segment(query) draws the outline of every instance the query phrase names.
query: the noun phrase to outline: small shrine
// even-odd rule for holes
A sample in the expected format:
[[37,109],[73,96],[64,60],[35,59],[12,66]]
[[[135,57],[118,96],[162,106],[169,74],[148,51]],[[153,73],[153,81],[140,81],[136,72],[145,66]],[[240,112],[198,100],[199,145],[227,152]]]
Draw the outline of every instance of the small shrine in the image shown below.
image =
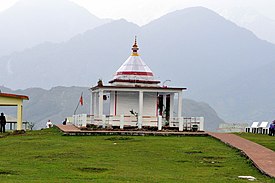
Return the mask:
[[29,97],[24,95],[20,95],[7,93],[1,93],[0,91],[0,106],[16,106],[17,108],[17,120],[16,124],[17,126],[17,130],[23,130],[22,113],[23,115],[23,100],[29,100]]
[[[116,125],[122,129],[126,126],[138,127],[140,129],[144,127],[158,127],[159,131],[164,126],[178,126],[181,132],[183,128],[182,105],[182,97],[183,91],[187,89],[183,87],[175,87],[161,86],[160,81],[155,78],[155,75],[149,67],[141,58],[138,52],[139,49],[136,38],[132,48],[132,52],[128,59],[124,62],[114,75],[114,77],[110,80],[108,85],[105,85],[100,79],[98,84],[90,89],[91,93],[91,122],[92,124],[115,127]],[[203,129],[203,124],[198,128]]]

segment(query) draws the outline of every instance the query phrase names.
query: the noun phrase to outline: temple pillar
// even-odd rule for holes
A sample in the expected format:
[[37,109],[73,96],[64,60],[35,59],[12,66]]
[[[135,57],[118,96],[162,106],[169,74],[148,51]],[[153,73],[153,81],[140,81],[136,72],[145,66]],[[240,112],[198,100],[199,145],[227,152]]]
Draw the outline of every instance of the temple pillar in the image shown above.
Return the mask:
[[138,120],[138,128],[141,129],[142,128],[142,124],[143,110],[143,91],[139,91],[139,105]]
[[99,99],[98,104],[98,113],[99,117],[102,117],[103,113],[103,90],[102,90],[98,92],[100,93],[99,94],[98,99]]
[[168,121],[172,121],[173,117],[174,109],[174,93],[170,93],[170,120]]
[[182,117],[182,91],[178,93],[178,118]]
[[93,108],[94,100],[93,102],[94,98],[94,95],[93,97],[94,93],[91,93],[90,107],[90,115],[93,115],[94,113],[94,106]]
[[92,93],[93,97],[93,110],[92,108],[93,113],[91,113],[95,116],[98,116],[98,96],[97,92],[93,92],[95,93]]

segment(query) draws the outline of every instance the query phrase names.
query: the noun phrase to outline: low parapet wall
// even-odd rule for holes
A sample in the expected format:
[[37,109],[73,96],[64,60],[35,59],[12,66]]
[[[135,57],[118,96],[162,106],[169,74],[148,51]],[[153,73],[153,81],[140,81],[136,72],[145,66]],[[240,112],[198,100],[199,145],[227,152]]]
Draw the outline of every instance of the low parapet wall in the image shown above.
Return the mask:
[[[168,125],[170,127],[174,128],[178,128],[179,131],[204,131],[204,117],[189,117],[171,118],[169,122],[168,122],[161,116],[155,117],[157,116],[144,116],[140,117],[136,116],[118,115],[114,116],[112,115],[108,115],[96,116],[84,114],[79,114],[81,115],[74,115],[73,118],[74,119],[73,124],[79,127],[86,127],[87,124],[89,124],[102,127],[103,128],[120,127],[118,128],[123,129],[126,127],[140,127],[138,128],[145,127],[156,127],[159,129],[157,130],[162,130],[163,127]],[[139,124],[139,118],[141,118],[141,124]]]

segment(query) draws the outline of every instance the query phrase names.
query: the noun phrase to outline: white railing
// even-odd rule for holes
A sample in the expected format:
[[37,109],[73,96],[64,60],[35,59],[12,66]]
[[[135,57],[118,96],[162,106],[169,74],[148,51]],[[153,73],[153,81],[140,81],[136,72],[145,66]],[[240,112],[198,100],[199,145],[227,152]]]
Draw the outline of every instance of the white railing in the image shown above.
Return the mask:
[[182,128],[184,130],[188,131],[192,130],[196,127],[199,127],[197,128],[199,131],[203,131],[204,129],[204,117],[188,117],[190,118],[184,117],[179,118],[177,117],[173,117],[170,121],[169,126],[171,127],[175,127]]
[[[95,125],[116,126],[121,126],[121,121],[123,121],[124,126],[137,126],[138,121],[137,117],[133,116],[123,115],[115,115],[117,116],[111,115],[103,115],[102,117],[96,116],[90,116],[90,123]],[[153,126],[157,127],[158,121],[157,117],[153,116],[143,116],[142,119],[142,126]],[[103,125],[103,121],[105,122]]]
[[[136,116],[120,115],[107,115],[97,116],[82,114],[73,116],[75,126],[85,126],[88,124],[105,127],[112,127],[116,126],[121,128],[122,129],[127,126],[132,127],[137,127],[138,125],[138,119]],[[179,131],[190,131],[196,129],[200,131],[204,131],[204,118],[202,117],[196,117],[184,118],[182,117],[180,118],[175,117],[170,119],[169,125],[170,127],[174,127],[179,128]],[[165,123],[162,117],[160,115],[159,117],[153,116],[143,116],[142,119],[142,126],[153,127],[158,127],[159,130],[161,130]]]
[[73,124],[80,127],[86,127],[87,123],[87,114],[76,114],[78,115],[73,115]]

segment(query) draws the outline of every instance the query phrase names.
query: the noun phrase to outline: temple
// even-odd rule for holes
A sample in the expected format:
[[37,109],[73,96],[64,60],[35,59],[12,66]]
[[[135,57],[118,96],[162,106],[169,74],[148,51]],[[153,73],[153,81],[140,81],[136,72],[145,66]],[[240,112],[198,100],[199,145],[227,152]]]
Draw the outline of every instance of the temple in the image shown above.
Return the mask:
[[[160,81],[156,79],[154,73],[149,67],[141,58],[138,52],[139,48],[135,37],[135,41],[132,47],[132,52],[128,59],[124,62],[114,75],[114,77],[110,80],[108,85],[106,85],[100,80],[96,86],[91,88],[91,124],[100,125],[113,127],[117,126],[122,129],[126,126],[138,127],[140,129],[144,127],[158,127],[159,131],[164,126],[181,126],[180,123],[183,123],[182,110],[182,96],[183,92],[187,88],[179,87],[160,86]],[[201,125],[199,129],[203,129],[203,125]]]

